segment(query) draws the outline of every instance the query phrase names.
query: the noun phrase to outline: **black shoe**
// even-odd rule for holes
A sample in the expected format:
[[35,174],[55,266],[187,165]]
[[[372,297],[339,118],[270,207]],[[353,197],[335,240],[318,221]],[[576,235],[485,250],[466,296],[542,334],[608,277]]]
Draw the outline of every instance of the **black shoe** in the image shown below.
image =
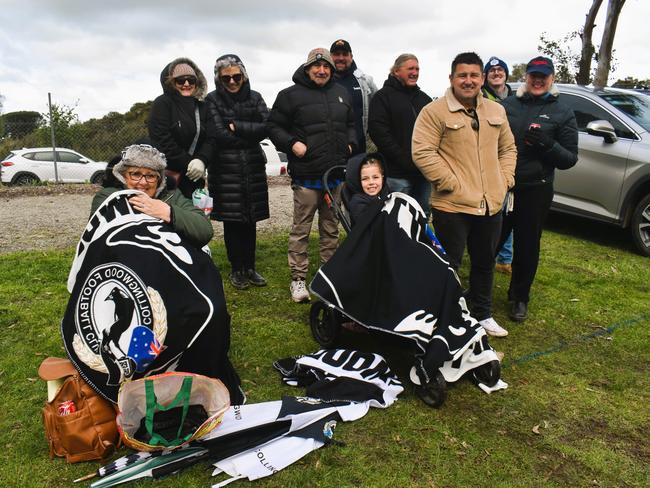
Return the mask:
[[527,318],[527,303],[519,301],[515,301],[512,305],[511,310],[509,314],[510,319],[516,322],[524,322]]
[[230,281],[233,287],[241,290],[249,288],[249,281],[244,271],[233,271],[230,276]]
[[246,274],[247,278],[250,283],[255,286],[262,287],[267,285],[267,281],[254,269],[247,269]]

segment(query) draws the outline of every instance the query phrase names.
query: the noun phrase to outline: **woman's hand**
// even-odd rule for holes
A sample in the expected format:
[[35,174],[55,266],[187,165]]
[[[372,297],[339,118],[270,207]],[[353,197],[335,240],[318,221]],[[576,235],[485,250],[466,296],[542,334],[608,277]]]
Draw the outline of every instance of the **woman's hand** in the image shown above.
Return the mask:
[[168,204],[160,200],[152,198],[145,194],[139,194],[130,198],[129,200],[133,207],[137,210],[148,215],[162,220],[166,223],[171,223],[171,209]]

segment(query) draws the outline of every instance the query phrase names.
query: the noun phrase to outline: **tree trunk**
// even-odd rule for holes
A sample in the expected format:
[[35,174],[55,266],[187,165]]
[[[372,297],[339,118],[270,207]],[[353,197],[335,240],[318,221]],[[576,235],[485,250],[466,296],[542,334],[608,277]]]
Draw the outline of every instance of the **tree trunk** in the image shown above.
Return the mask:
[[595,19],[603,0],[594,0],[586,16],[585,22],[581,36],[582,42],[581,57],[579,63],[579,70],[576,76],[576,83],[579,85],[588,85],[590,80],[591,63],[595,50],[595,48],[592,42],[592,37]]
[[601,88],[607,85],[611,62],[611,56],[618,19],[625,0],[609,0],[605,26],[599,51],[598,60],[598,64],[594,84],[595,87]]

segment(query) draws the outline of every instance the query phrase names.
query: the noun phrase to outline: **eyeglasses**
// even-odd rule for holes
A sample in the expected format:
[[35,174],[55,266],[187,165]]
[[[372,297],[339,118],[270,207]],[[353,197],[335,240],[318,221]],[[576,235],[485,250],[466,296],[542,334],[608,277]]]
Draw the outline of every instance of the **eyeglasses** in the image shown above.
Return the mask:
[[130,171],[125,174],[133,181],[138,182],[144,178],[147,183],[153,183],[158,181],[159,175],[150,173],[143,173],[136,171]]
[[222,83],[227,84],[231,82],[231,80],[237,84],[241,82],[243,78],[243,76],[240,72],[239,74],[231,75],[224,75],[220,76],[220,79]]
[[186,84],[184,83],[188,83],[191,87],[192,86],[196,85],[197,81],[197,78],[193,76],[181,76],[183,77],[178,77],[174,79],[174,80],[177,85],[182,86]]
[[480,126],[479,122],[478,115],[474,109],[471,109],[466,112],[472,119],[470,124],[473,130],[479,130]]

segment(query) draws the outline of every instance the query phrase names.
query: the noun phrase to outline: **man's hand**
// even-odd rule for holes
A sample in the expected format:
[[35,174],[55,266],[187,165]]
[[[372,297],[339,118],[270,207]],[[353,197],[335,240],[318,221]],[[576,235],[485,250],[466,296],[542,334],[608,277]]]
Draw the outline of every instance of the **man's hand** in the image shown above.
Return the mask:
[[137,210],[148,215],[162,220],[167,223],[170,223],[171,219],[171,210],[168,204],[160,200],[152,198],[145,194],[139,194],[130,198],[129,200],[133,207]]
[[553,146],[554,142],[552,138],[547,135],[538,128],[531,128],[524,134],[524,141],[526,145],[544,150],[548,150]]
[[235,126],[233,122],[230,122],[228,125],[229,130],[234,133],[235,131]]
[[204,176],[205,168],[205,164],[199,159],[194,159],[189,162],[186,173],[188,178],[193,181],[196,181],[200,179]]
[[292,152],[299,158],[301,158],[305,155],[307,150],[307,146],[303,143],[299,141],[298,141],[293,144],[292,148]]

